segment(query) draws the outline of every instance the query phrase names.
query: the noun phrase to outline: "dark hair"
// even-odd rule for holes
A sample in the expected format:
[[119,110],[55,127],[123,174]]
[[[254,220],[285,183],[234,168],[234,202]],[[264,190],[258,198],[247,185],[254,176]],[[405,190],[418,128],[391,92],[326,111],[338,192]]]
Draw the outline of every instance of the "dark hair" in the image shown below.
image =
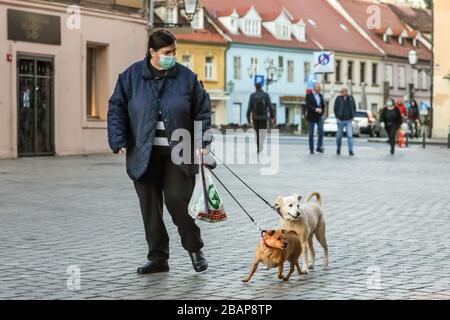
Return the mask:
[[411,105],[412,107],[414,102],[414,106],[417,107],[418,107],[417,101],[413,99],[412,101],[411,99]]
[[165,29],[159,29],[155,31],[149,36],[147,52],[148,55],[151,48],[152,49],[156,51],[162,48],[167,47],[173,45],[176,41],[176,37],[169,31]]
[[256,90],[261,90],[262,88],[262,83],[261,82],[257,82],[255,85]]

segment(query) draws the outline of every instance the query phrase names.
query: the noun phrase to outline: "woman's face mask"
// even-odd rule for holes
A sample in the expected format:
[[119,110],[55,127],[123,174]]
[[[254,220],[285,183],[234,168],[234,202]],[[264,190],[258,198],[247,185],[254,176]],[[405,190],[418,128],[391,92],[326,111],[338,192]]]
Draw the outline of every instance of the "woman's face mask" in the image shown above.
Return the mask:
[[152,49],[151,48],[151,53],[155,60],[162,69],[167,70],[175,66],[176,62],[176,43],[168,47],[165,47],[160,49],[156,52]]
[[392,101],[388,101],[387,103],[386,101],[386,106],[389,107],[393,107],[394,105]]
[[158,64],[165,70],[167,70],[173,67],[176,63],[176,58],[177,57],[173,56],[160,55],[159,61]]

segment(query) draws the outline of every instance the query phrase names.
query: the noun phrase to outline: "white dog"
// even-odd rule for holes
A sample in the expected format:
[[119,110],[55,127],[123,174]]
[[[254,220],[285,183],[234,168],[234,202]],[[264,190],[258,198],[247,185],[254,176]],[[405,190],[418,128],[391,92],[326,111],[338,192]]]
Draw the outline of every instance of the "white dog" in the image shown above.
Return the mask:
[[[302,247],[302,257],[303,265],[302,272],[307,274],[309,270],[308,259],[308,248],[310,249],[312,261],[310,268],[314,270],[315,262],[315,251],[313,245],[313,234],[324,249],[324,266],[328,267],[328,247],[326,239],[326,228],[324,216],[321,207],[321,197],[319,192],[311,192],[303,203],[302,197],[297,194],[287,197],[278,197],[274,206],[283,219],[281,224],[281,228],[290,231],[295,231],[299,235]],[[317,199],[317,203],[309,201],[315,196]]]

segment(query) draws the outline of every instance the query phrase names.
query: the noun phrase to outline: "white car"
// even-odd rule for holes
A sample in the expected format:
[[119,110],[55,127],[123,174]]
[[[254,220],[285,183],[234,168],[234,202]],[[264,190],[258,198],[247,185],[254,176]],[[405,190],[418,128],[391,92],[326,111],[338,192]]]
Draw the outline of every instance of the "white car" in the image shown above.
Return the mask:
[[[337,120],[334,114],[326,118],[324,122],[324,133],[327,137],[327,135],[331,135],[335,136],[337,132]],[[353,130],[353,136],[358,137],[360,136],[360,130],[357,122],[353,120],[352,124]],[[346,133],[345,126],[344,128],[344,133]]]

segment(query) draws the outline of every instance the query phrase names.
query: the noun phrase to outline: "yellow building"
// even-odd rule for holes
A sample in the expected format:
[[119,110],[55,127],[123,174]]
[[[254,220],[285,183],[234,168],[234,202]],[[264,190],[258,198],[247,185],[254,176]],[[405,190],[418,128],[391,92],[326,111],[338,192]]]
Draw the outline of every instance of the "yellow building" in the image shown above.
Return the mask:
[[177,56],[178,62],[190,68],[198,75],[198,79],[203,83],[206,90],[210,96],[212,109],[212,123],[215,125],[227,124],[227,119],[226,106],[225,102],[228,98],[225,91],[225,60],[226,44],[220,36],[209,33],[194,32],[190,34],[177,34]]
[[434,108],[433,121],[433,136],[444,138],[449,134],[450,126],[450,61],[449,57],[450,51],[450,43],[448,40],[448,30],[450,30],[450,1],[446,0],[434,0],[434,53],[435,57],[434,82],[434,100],[433,104]]

